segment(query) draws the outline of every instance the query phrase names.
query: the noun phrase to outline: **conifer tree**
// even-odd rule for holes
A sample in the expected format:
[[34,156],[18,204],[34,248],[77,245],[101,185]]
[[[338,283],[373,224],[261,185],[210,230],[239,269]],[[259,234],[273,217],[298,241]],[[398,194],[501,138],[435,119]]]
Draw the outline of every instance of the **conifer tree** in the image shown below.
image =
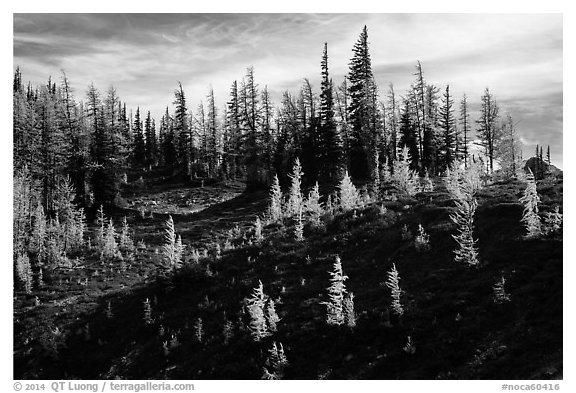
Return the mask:
[[410,160],[410,168],[414,170],[418,170],[420,157],[417,136],[417,130],[414,125],[411,118],[411,112],[410,103],[407,99],[404,104],[404,108],[401,115],[400,122],[400,127],[399,131],[400,135],[399,146],[401,152],[404,147],[408,149]]
[[415,170],[410,169],[411,158],[409,154],[408,148],[404,146],[400,155],[393,165],[393,173],[392,178],[394,183],[398,188],[401,191],[411,196],[416,194],[419,188],[418,185],[419,179]]
[[139,106],[136,111],[134,122],[134,145],[133,156],[135,165],[142,165],[146,157],[146,148],[143,130],[142,127],[142,122],[140,116]]
[[459,154],[464,160],[465,169],[468,165],[468,145],[469,141],[468,137],[471,131],[470,124],[470,114],[469,116],[467,97],[465,93],[460,102],[460,117],[459,119],[461,127],[462,139],[461,148]]
[[265,311],[267,298],[263,290],[263,285],[261,281],[259,281],[259,287],[254,288],[251,298],[246,299],[247,309],[251,319],[248,327],[254,341],[258,341],[270,335],[267,324]]
[[350,63],[348,79],[350,83],[349,87],[350,101],[348,108],[348,114],[351,127],[351,132],[349,136],[349,147],[350,173],[353,178],[362,179],[370,178],[374,170],[371,158],[376,145],[375,137],[379,130],[379,114],[377,108],[377,90],[373,75],[368,45],[368,37],[367,28],[365,25],[353,49],[354,54]]
[[109,259],[113,258],[117,256],[117,251],[116,234],[112,219],[110,217],[106,230],[103,244],[101,250],[101,260]]
[[278,176],[274,174],[273,182],[271,186],[270,193],[269,218],[273,222],[277,222],[281,220],[283,215],[282,206],[282,194],[279,182]]
[[507,114],[504,122],[502,126],[502,136],[497,145],[497,156],[499,159],[502,170],[507,177],[511,178],[516,177],[519,169],[521,168],[520,155],[521,146],[514,122],[510,114]]
[[393,312],[399,316],[401,316],[404,314],[404,310],[400,301],[401,293],[402,292],[399,286],[399,282],[400,278],[397,270],[394,263],[392,268],[387,274],[387,280],[385,284],[391,291],[392,302],[391,304]]
[[181,83],[178,81],[178,88],[174,90],[175,99],[173,103],[175,106],[175,112],[173,121],[174,127],[174,132],[176,140],[178,162],[186,175],[191,175],[191,167],[193,160],[193,148],[191,131],[188,119],[188,107],[187,109],[185,94]]
[[457,158],[455,121],[453,113],[453,100],[450,94],[449,84],[448,86],[447,84],[439,110],[439,124],[442,134],[442,139],[440,151],[440,163],[438,170],[443,172],[450,167]]
[[27,253],[17,255],[16,268],[16,272],[18,278],[22,284],[23,288],[27,294],[30,294],[32,290],[32,281],[33,283],[32,271],[30,261]]
[[360,197],[359,193],[350,178],[347,171],[346,171],[338,187],[338,199],[340,208],[345,212],[350,210],[354,208],[358,205],[360,201]]
[[168,219],[165,223],[165,229],[163,251],[163,255],[166,265],[167,269],[174,269],[180,265],[181,261],[177,246],[177,237],[175,231],[174,223],[170,214]]
[[537,192],[537,188],[534,176],[529,168],[529,173],[527,176],[527,185],[522,197],[518,201],[523,204],[524,208],[523,215],[521,220],[524,224],[527,231],[526,238],[534,238],[539,237],[542,233],[542,229],[540,216],[538,214],[538,204],[540,200]]
[[145,162],[150,165],[155,164],[157,157],[157,144],[155,126],[154,128],[153,120],[151,117],[150,111],[148,111],[145,122],[145,135]]
[[314,225],[320,225],[320,218],[324,211],[322,206],[320,202],[319,186],[317,181],[315,185],[310,192],[307,199],[305,204],[305,208],[310,218],[310,222]]
[[458,235],[451,235],[455,239],[459,246],[454,252],[456,262],[463,262],[470,266],[478,265],[478,253],[476,245],[477,240],[474,239],[473,234],[474,227],[473,222],[474,216],[477,206],[477,200],[470,194],[464,194],[462,198],[455,201],[456,207],[456,213],[450,215],[451,220],[457,225]]
[[336,256],[333,266],[333,270],[329,273],[331,276],[330,280],[331,284],[328,290],[329,302],[321,302],[327,306],[327,321],[328,325],[341,325],[345,322],[344,318],[345,318],[343,305],[346,288],[344,282],[348,277],[343,274],[340,257]]
[[320,100],[319,125],[319,158],[320,176],[328,181],[333,181],[337,179],[340,171],[342,152],[341,142],[334,118],[333,83],[329,76],[328,65],[327,43],[325,42],[321,65],[322,75]]
[[481,98],[481,102],[480,117],[476,122],[478,126],[477,135],[480,140],[479,145],[484,148],[485,154],[488,159],[488,168],[491,174],[493,172],[496,147],[500,138],[500,131],[497,125],[497,121],[499,114],[499,107],[488,88],[486,88]]
[[287,211],[286,210],[287,215],[292,216],[297,214],[302,211],[303,205],[303,198],[301,190],[301,180],[303,175],[302,168],[299,158],[296,158],[293,168],[292,173],[288,176],[291,180],[291,185],[289,194],[288,198]]
[[104,121],[103,105],[100,98],[100,94],[92,84],[87,91],[87,117],[91,125],[92,138],[91,145],[91,150],[92,166],[95,168],[92,173],[91,180],[92,191],[94,195],[94,203],[96,206],[103,205],[113,205],[117,195],[119,182],[114,154],[113,141]]

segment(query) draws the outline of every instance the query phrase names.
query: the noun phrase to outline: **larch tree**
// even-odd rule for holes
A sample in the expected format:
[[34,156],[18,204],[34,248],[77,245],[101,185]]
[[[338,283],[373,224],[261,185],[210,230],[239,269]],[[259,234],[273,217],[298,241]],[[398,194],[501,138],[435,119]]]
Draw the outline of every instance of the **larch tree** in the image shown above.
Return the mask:
[[521,144],[517,133],[516,126],[510,114],[507,114],[501,127],[502,137],[498,142],[497,153],[502,171],[508,177],[515,178],[519,170],[522,170],[520,158]]

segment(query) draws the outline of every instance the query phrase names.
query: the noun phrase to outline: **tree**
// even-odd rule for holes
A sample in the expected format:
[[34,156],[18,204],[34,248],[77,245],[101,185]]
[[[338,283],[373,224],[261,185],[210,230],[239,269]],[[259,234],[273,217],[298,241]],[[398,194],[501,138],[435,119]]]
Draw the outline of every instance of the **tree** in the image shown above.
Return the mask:
[[165,113],[162,119],[160,127],[161,147],[162,156],[164,164],[169,168],[173,169],[176,164],[177,149],[175,144],[176,142],[176,138],[173,123],[173,119],[170,117],[167,106]]
[[259,286],[253,289],[252,297],[245,299],[246,306],[251,319],[248,327],[254,341],[258,341],[270,335],[267,324],[265,310],[267,300],[267,296],[264,294],[262,281],[259,281]]
[[321,303],[327,306],[327,316],[326,318],[328,325],[341,325],[345,322],[345,318],[343,305],[346,288],[344,282],[348,277],[343,274],[341,261],[339,256],[336,256],[333,266],[333,270],[329,273],[331,277],[330,279],[331,285],[327,290],[328,292],[329,301]]
[[469,167],[468,166],[468,142],[469,144],[468,137],[471,131],[470,124],[470,116],[468,110],[467,96],[464,94],[460,102],[460,116],[459,121],[460,121],[462,137],[463,137],[460,151],[457,151],[457,154],[463,157],[464,161],[465,168]]
[[140,114],[139,106],[136,111],[134,122],[134,140],[133,157],[135,165],[141,165],[145,162],[146,154],[146,147]]
[[499,114],[499,108],[496,102],[488,88],[486,88],[481,98],[480,118],[476,122],[478,126],[477,135],[480,141],[479,145],[484,148],[485,154],[488,159],[489,171],[493,173],[494,166],[493,164],[496,151],[496,147],[501,135],[497,125],[497,121]]
[[152,165],[156,162],[157,156],[157,142],[155,129],[151,115],[149,110],[145,122],[145,162],[150,165]]
[[497,152],[497,157],[499,158],[501,169],[506,176],[511,178],[516,177],[518,169],[521,169],[520,153],[521,149],[521,145],[517,134],[516,127],[510,114],[507,114],[504,122],[501,127],[502,129],[502,138],[498,141]]
[[399,111],[393,85],[394,84],[390,83],[388,93],[388,106],[389,110],[387,112],[388,117],[387,122],[389,126],[390,134],[390,139],[389,154],[387,158],[387,162],[391,162],[397,158],[398,144],[397,140],[398,136],[398,115]]
[[442,132],[442,136],[440,152],[440,163],[438,170],[443,172],[450,167],[457,157],[455,121],[453,113],[454,112],[453,105],[453,100],[450,95],[449,85],[447,84],[439,110],[439,125]]
[[219,141],[220,139],[217,119],[218,115],[215,103],[214,92],[211,88],[208,97],[208,103],[207,126],[206,134],[207,139],[206,144],[206,155],[208,167],[208,175],[213,178],[216,177],[221,158],[220,146]]
[[360,195],[351,180],[349,176],[347,171],[346,171],[338,187],[339,191],[338,197],[339,203],[340,208],[345,212],[350,210],[356,207],[359,203],[360,199]]
[[94,197],[94,203],[96,206],[103,205],[113,205],[118,191],[119,180],[117,174],[116,164],[114,160],[114,150],[112,138],[104,122],[103,109],[100,98],[100,94],[93,85],[90,85],[87,94],[87,117],[91,124],[92,137],[91,146],[91,158],[93,170],[90,180]]
[[271,186],[270,193],[269,217],[272,222],[276,222],[280,221],[283,215],[282,208],[282,194],[279,182],[278,176],[274,174],[273,182]]
[[261,139],[259,133],[258,125],[261,117],[261,109],[259,105],[259,95],[258,86],[255,82],[254,77],[254,67],[249,67],[243,80],[239,95],[240,106],[240,115],[243,132],[244,149],[243,150],[244,162],[246,166],[246,176],[247,188],[257,188],[269,184],[268,174],[263,168]]
[[413,170],[417,170],[419,165],[419,151],[417,135],[417,130],[411,118],[410,109],[410,103],[407,99],[404,104],[404,109],[401,115],[400,122],[400,131],[399,149],[406,148],[410,159],[410,168]]
[[371,61],[369,52],[367,27],[365,26],[353,49],[354,55],[350,62],[348,79],[350,83],[349,87],[350,101],[348,108],[349,117],[352,129],[349,138],[349,145],[350,173],[353,178],[366,179],[374,175],[373,155],[376,148],[376,138],[381,126],[377,106],[377,92],[372,70]]
[[333,83],[329,76],[328,63],[327,43],[325,43],[321,64],[321,74],[322,76],[321,85],[319,121],[319,128],[318,158],[321,178],[325,179],[328,181],[333,181],[337,179],[341,168],[341,162],[342,150],[340,136],[337,130],[334,116]]
[[176,107],[173,121],[174,129],[174,133],[176,140],[178,162],[183,168],[187,175],[191,175],[193,158],[193,150],[191,130],[188,119],[185,94],[181,83],[178,81],[178,88],[174,90],[175,99],[173,103]]
[[532,173],[529,169],[529,173],[527,177],[527,185],[522,197],[518,201],[524,205],[523,215],[521,220],[524,224],[527,231],[526,238],[534,238],[539,237],[542,233],[542,228],[540,216],[538,214],[538,204],[540,201],[537,191],[537,185]]
[[392,308],[395,314],[401,317],[404,313],[404,310],[400,301],[401,294],[402,292],[399,286],[399,282],[400,278],[394,263],[392,268],[387,274],[388,278],[385,284],[391,291],[392,302],[391,303]]

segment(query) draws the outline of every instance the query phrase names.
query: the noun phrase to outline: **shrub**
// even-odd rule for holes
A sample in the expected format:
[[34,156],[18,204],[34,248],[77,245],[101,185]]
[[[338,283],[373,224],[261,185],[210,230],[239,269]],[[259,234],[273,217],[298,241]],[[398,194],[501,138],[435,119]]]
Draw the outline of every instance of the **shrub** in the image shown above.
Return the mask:
[[495,303],[499,304],[510,301],[510,297],[506,292],[504,287],[505,285],[505,280],[503,276],[494,284],[493,289],[493,298]]
[[419,223],[418,229],[418,233],[414,241],[415,246],[416,250],[420,252],[424,252],[430,250],[429,235],[425,233],[423,226]]
[[144,311],[143,318],[145,325],[149,325],[153,323],[152,316],[152,311],[150,301],[147,297],[146,299],[143,303],[143,307]]
[[254,231],[255,243],[260,244],[264,239],[263,235],[262,234],[262,223],[259,217],[257,215],[254,225]]
[[283,347],[281,343],[277,346],[275,341],[273,345],[269,351],[269,355],[265,363],[266,366],[263,369],[263,374],[262,379],[271,380],[278,380],[284,378],[284,368],[288,365],[288,361],[285,355]]
[[563,217],[562,213],[559,212],[559,207],[555,206],[554,212],[549,212],[545,213],[544,218],[544,232],[547,234],[551,234],[560,231],[562,227]]
[[356,326],[356,315],[354,307],[354,296],[352,292],[349,292],[345,297],[343,301],[344,318],[344,322],[348,327],[353,328]]

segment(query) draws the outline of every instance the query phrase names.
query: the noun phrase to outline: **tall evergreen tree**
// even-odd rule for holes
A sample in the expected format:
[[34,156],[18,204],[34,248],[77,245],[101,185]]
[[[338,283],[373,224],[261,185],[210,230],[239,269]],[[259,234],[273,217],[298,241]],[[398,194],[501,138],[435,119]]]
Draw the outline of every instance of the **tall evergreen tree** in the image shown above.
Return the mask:
[[239,96],[240,100],[240,111],[243,131],[244,151],[244,162],[246,166],[246,179],[248,188],[257,188],[268,185],[269,179],[269,174],[265,172],[261,156],[262,148],[259,141],[261,140],[258,125],[261,118],[261,108],[259,104],[259,90],[254,78],[254,71],[253,67],[249,67],[241,87]]
[[193,159],[193,150],[191,130],[188,118],[185,94],[181,83],[178,81],[178,88],[174,90],[175,99],[173,103],[176,107],[173,121],[174,131],[176,141],[178,162],[182,167],[184,171],[187,175],[191,175]]
[[133,154],[134,164],[137,166],[141,166],[145,162],[146,156],[146,148],[139,107],[138,107],[135,114],[134,123],[134,141]]
[[319,165],[321,178],[333,183],[340,177],[341,167],[342,149],[340,136],[336,127],[334,116],[333,83],[329,76],[328,61],[327,43],[325,43],[321,64],[321,74],[322,78],[321,83],[319,122]]
[[469,167],[468,166],[468,154],[469,156],[468,147],[469,141],[468,137],[471,131],[470,122],[470,114],[469,116],[467,97],[465,93],[460,102],[460,117],[459,119],[461,127],[462,139],[460,152],[456,152],[464,159],[465,168]]
[[88,119],[91,124],[92,139],[91,144],[91,156],[93,171],[91,177],[91,185],[94,198],[93,197],[94,206],[105,205],[113,205],[118,191],[118,182],[115,164],[113,160],[113,139],[108,131],[105,123],[104,110],[99,93],[94,85],[90,85],[87,94],[87,115]]
[[438,170],[443,172],[450,167],[456,158],[456,132],[455,130],[456,126],[454,117],[453,100],[450,94],[449,86],[447,84],[439,110],[439,125],[442,135],[440,154],[441,161]]
[[242,136],[240,111],[237,81],[234,81],[231,87],[230,94],[230,99],[227,104],[226,131],[227,134],[226,149],[228,159],[227,162],[228,170],[232,179],[234,179],[238,176],[242,176],[242,166],[240,145]]
[[417,134],[417,129],[412,120],[410,102],[409,100],[405,100],[404,107],[400,120],[400,127],[399,131],[400,135],[399,145],[400,149],[407,147],[411,162],[410,169],[414,170],[418,170],[419,164],[419,152]]
[[353,178],[370,178],[374,173],[374,162],[372,158],[376,147],[378,118],[376,85],[374,80],[369,52],[367,27],[365,26],[353,49],[353,58],[351,59],[348,78],[349,82],[350,103],[348,107],[349,117],[352,129],[349,138],[350,172]]
[[496,102],[488,88],[486,88],[481,98],[481,106],[479,119],[476,122],[478,126],[477,135],[480,141],[479,144],[484,148],[485,154],[488,160],[488,170],[493,174],[494,164],[494,160],[496,151],[496,147],[501,135],[497,122],[499,114],[499,108]]
[[151,116],[150,111],[148,111],[145,122],[145,162],[150,165],[155,164],[157,157],[157,144],[155,128]]

